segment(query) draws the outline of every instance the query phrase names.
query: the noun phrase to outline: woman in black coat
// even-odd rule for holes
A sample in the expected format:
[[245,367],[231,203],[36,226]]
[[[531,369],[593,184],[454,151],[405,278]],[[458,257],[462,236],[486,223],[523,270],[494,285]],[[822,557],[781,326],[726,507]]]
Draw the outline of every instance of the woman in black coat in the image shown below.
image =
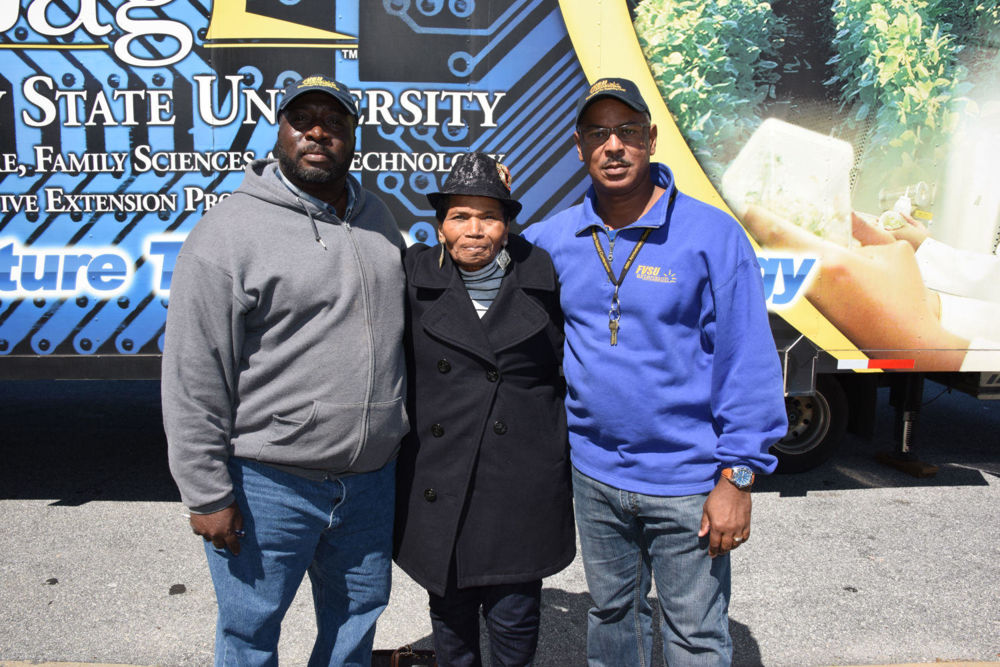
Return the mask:
[[479,665],[479,609],[486,619],[494,665],[525,665],[531,663],[537,643],[542,578],[565,568],[575,557],[575,545],[561,364],[562,326],[555,272],[548,254],[508,231],[521,205],[510,197],[510,172],[488,155],[473,153],[458,156],[441,192],[427,195],[438,214],[440,247],[413,246],[406,251],[408,398],[411,429],[399,453],[394,557],[400,567],[429,591],[435,650],[439,665]]

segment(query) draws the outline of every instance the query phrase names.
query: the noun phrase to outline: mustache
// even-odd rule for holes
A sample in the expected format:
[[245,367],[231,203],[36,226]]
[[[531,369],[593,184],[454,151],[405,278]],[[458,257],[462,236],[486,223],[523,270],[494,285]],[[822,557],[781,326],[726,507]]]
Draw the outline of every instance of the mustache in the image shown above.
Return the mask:
[[617,167],[623,167],[625,168],[633,166],[632,162],[626,159],[622,158],[613,158],[604,162],[601,166],[602,169]]
[[299,157],[307,153],[319,153],[330,159],[334,159],[337,157],[329,149],[314,143],[312,143],[299,149],[298,154]]

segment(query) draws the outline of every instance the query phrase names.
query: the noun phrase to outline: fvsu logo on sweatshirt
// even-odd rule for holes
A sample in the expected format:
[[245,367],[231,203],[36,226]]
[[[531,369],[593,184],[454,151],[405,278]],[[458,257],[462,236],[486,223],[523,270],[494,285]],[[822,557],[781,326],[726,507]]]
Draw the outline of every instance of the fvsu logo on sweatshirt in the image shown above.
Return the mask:
[[[812,257],[774,254],[763,252],[756,256],[761,269],[765,298],[770,310],[779,310],[790,307],[801,299],[814,278],[818,267],[818,258]],[[645,281],[668,284],[677,283],[678,277],[674,271],[666,267],[647,265],[637,265],[633,272],[635,278]]]
[[635,277],[641,280],[662,283],[674,283],[678,280],[676,274],[671,270],[656,266],[638,265],[635,270]]

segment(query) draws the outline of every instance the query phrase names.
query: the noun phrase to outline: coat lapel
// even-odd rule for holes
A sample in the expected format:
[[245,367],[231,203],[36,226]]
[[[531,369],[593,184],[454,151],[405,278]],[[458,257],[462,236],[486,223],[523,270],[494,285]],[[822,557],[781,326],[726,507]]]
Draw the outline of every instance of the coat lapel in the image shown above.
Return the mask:
[[544,329],[549,320],[549,316],[541,306],[524,292],[520,279],[524,268],[521,263],[515,262],[502,282],[498,295],[482,320],[482,324],[494,352],[500,352],[526,340]]
[[446,253],[443,266],[437,267],[438,251],[422,253],[418,269],[411,278],[413,286],[420,289],[442,290],[440,295],[425,311],[420,319],[420,325],[429,335],[457,348],[475,355],[495,366],[496,360],[489,341],[458,271]]
[[420,319],[420,324],[427,333],[455,347],[471,353],[496,366],[496,354],[522,342],[544,329],[550,317],[543,307],[525,293],[525,289],[555,291],[555,279],[552,270],[536,256],[532,256],[535,249],[516,235],[510,234],[508,248],[513,262],[502,282],[496,298],[482,320],[478,317],[459,272],[447,254],[441,267],[437,265],[439,255],[437,251],[422,253],[417,271],[410,279],[414,287],[442,291],[440,296],[429,306]]

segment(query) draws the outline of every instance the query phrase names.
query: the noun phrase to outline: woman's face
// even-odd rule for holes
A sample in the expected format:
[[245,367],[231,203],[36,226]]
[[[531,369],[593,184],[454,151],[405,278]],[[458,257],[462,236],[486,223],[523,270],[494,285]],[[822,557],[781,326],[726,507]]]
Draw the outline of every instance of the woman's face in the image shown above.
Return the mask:
[[480,269],[493,261],[507,239],[508,228],[504,215],[504,210],[500,201],[490,197],[466,195],[450,195],[448,210],[443,221],[438,224],[438,239],[446,248],[456,265],[467,271]]

